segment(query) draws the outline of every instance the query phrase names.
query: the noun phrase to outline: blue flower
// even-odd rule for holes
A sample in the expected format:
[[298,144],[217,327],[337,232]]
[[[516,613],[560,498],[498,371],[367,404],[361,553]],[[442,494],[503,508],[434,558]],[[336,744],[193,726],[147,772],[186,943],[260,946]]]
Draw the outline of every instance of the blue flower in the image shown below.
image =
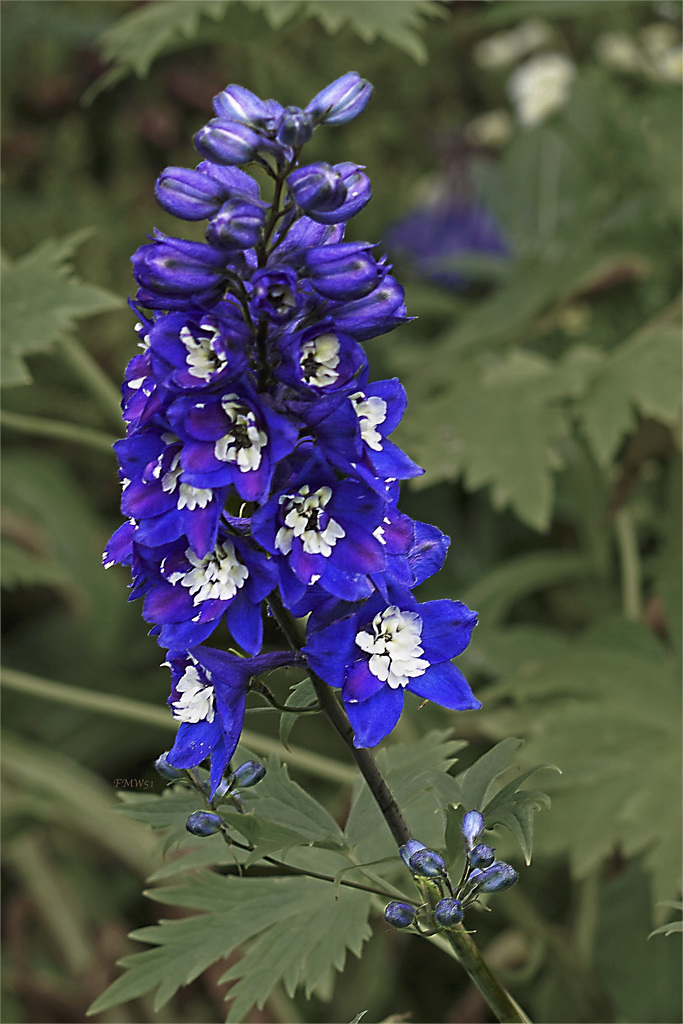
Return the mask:
[[418,604],[410,593],[392,593],[396,603],[390,604],[379,594],[371,598],[354,614],[309,633],[303,650],[312,668],[331,686],[340,687],[343,703],[354,730],[356,747],[373,747],[395,727],[404,706],[404,689],[452,710],[467,710],[481,707],[462,674],[449,660],[467,648],[477,615],[459,602],[441,600]]
[[180,724],[174,745],[166,756],[167,763],[177,768],[194,768],[210,756],[210,799],[215,794],[227,766],[235,751],[242,731],[247,696],[251,677],[273,668],[296,663],[298,657],[287,651],[245,659],[212,648],[200,646],[190,650],[170,651],[167,662],[172,675],[172,689],[168,701],[174,717]]
[[459,258],[480,254],[504,257],[508,254],[508,246],[499,227],[490,211],[480,203],[456,199],[441,200],[414,210],[387,233],[387,244],[389,248],[411,259],[416,272],[436,284],[458,289],[469,285],[469,277],[455,268],[454,263]]

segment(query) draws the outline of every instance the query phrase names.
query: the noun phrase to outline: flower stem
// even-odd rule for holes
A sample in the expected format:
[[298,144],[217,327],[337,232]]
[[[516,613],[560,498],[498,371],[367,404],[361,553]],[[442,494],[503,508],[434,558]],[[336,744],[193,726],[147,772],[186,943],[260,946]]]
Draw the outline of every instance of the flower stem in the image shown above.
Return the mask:
[[[344,712],[330,688],[309,669],[310,677],[321,707],[348,748],[369,788],[398,846],[404,845],[412,837],[407,823],[373,757],[367,749],[354,747],[353,730]],[[272,595],[268,600],[272,613],[290,645],[296,650],[301,650],[305,640],[297,622],[282,605],[278,597]]]
[[65,338],[60,341],[59,350],[64,360],[79,378],[82,383],[98,402],[110,423],[119,431],[123,426],[120,391],[83,346],[73,339]]
[[624,617],[631,621],[638,621],[642,614],[641,583],[641,574],[640,559],[636,532],[632,514],[626,507],[622,507],[617,512],[614,519],[615,530],[621,566],[622,601]]
[[0,414],[0,422],[6,428],[17,432],[34,436],[51,438],[84,445],[95,449],[113,454],[112,445],[118,438],[90,428],[64,421],[51,419],[3,410]]

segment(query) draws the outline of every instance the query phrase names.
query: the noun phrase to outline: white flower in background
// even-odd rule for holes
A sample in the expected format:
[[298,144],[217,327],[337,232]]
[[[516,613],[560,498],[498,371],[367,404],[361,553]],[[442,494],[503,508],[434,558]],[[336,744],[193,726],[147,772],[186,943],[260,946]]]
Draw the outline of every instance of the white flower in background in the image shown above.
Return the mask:
[[507,87],[517,118],[522,126],[528,128],[534,127],[565,105],[569,97],[573,80],[576,74],[576,66],[568,57],[560,53],[548,52],[531,57],[516,69],[508,79]]
[[548,23],[539,19],[529,19],[510,31],[498,33],[479,42],[473,49],[473,60],[482,68],[489,70],[510,66],[536,49],[549,43],[552,37],[552,29]]
[[617,71],[630,72],[642,70],[643,66],[643,58],[633,38],[625,32],[614,31],[601,34],[595,41],[594,46],[597,58],[603,63]]
[[514,133],[514,123],[509,111],[502,109],[495,109],[481,114],[468,123],[465,129],[465,135],[468,141],[474,144],[496,148],[505,145]]

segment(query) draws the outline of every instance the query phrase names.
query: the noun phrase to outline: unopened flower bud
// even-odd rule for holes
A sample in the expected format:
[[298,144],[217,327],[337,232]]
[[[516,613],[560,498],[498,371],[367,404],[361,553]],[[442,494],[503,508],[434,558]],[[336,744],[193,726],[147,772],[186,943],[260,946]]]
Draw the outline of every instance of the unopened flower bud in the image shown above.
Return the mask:
[[391,275],[387,274],[378,286],[365,296],[342,304],[334,310],[335,325],[358,340],[363,341],[387,332],[407,320],[403,289]]
[[231,251],[243,250],[255,246],[259,240],[265,223],[265,213],[262,208],[248,201],[237,199],[230,199],[209,223],[206,230],[207,241],[213,245]]
[[480,844],[475,846],[470,855],[470,861],[473,867],[478,868],[488,868],[494,861],[494,852],[492,848],[484,844]]
[[175,781],[185,777],[185,771],[177,768],[170,764],[167,759],[169,751],[166,751],[157,758],[154,764],[155,770],[164,778],[170,781]]
[[186,830],[195,836],[206,837],[216,833],[220,830],[221,824],[221,820],[218,815],[207,811],[199,810],[191,813],[186,822]]
[[446,898],[439,901],[434,910],[434,917],[436,922],[441,926],[447,928],[453,927],[461,923],[463,916],[463,910],[461,901],[453,898]]
[[336,210],[345,202],[347,190],[339,171],[326,163],[320,162],[301,167],[290,174],[287,180],[292,197],[298,206],[311,216]]
[[399,852],[406,866],[410,866],[410,858],[418,851],[426,849],[425,845],[414,839],[410,839],[407,843],[399,848]]
[[511,887],[518,879],[518,874],[510,865],[504,862],[494,861],[490,866],[482,870],[474,870],[470,876],[470,880],[475,882],[477,890],[483,893],[501,892]]
[[225,198],[225,191],[220,182],[200,171],[177,167],[168,167],[160,175],[155,185],[155,194],[161,206],[168,212],[184,220],[195,221],[211,217],[217,212]]
[[277,137],[278,141],[285,145],[299,148],[311,139],[313,129],[313,121],[310,115],[297,107],[287,107],[283,112],[278,128]]
[[280,105],[273,100],[263,101],[252,92],[243,86],[231,84],[214,98],[213,104],[218,118],[266,130],[274,128],[276,116],[282,109]]
[[370,244],[360,242],[318,246],[308,249],[305,254],[306,271],[316,290],[327,298],[344,301],[362,297],[370,292],[380,282],[381,268],[369,252]]
[[361,210],[369,201],[372,195],[370,180],[359,165],[348,162],[344,162],[333,166],[332,170],[339,174],[346,192],[344,201],[336,207],[330,209],[320,208],[307,211],[310,217],[320,223],[331,224],[340,223],[347,220]]
[[225,255],[206,244],[165,236],[159,232],[155,241],[139,248],[132,258],[135,280],[144,288],[164,295],[187,296],[220,287],[224,277]]
[[256,154],[262,139],[253,129],[243,124],[218,118],[214,118],[195,135],[194,140],[195,146],[202,155],[219,164],[228,165],[237,165],[249,162]]
[[413,854],[409,860],[409,865],[410,869],[417,877],[428,878],[434,878],[446,874],[446,866],[442,857],[434,851],[427,849],[422,849]]
[[265,777],[266,773],[265,767],[260,763],[253,761],[247,761],[238,767],[233,774],[232,785],[243,788],[247,788],[255,785]]
[[356,117],[364,108],[369,100],[373,90],[372,85],[360,77],[357,72],[348,72],[320,91],[306,107],[306,113],[310,114],[314,121],[319,124],[343,124]]
[[469,850],[473,848],[477,840],[484,831],[485,824],[483,816],[478,810],[470,810],[464,815],[461,826],[461,830],[466,845]]
[[392,901],[387,906],[384,912],[385,920],[391,925],[396,928],[405,928],[411,925],[414,921],[416,912],[414,907],[404,902],[396,901]]

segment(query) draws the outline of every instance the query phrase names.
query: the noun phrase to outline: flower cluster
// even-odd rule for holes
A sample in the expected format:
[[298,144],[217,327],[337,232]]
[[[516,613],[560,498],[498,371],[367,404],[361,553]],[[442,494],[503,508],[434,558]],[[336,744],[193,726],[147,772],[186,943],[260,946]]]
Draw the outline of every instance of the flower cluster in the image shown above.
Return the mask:
[[[407,319],[403,291],[371,242],[344,242],[345,222],[367,204],[372,190],[361,165],[300,162],[300,151],[318,126],[345,124],[366,106],[372,87],[352,71],[322,90],[304,109],[262,100],[241,86],[231,85],[214,99],[216,116],[194,136],[202,160],[195,169],[169,167],[159,176],[155,193],[162,208],[184,221],[206,221],[204,242],[156,234],[132,256],[141,352],[130,361],[122,389],[127,436],[116,444],[126,521],[110,540],[104,561],[131,566],[132,598],[143,597],[143,614],[167,656],[173,684],[168,704],[181,727],[167,763],[184,770],[211,756],[211,797],[217,791],[242,729],[246,696],[255,675],[281,665],[305,664],[330,686],[339,688],[359,746],[373,746],[395,727],[407,690],[454,710],[480,707],[452,659],[467,646],[477,616],[463,605],[446,599],[419,604],[410,591],[442,565],[449,541],[434,527],[413,521],[397,509],[399,482],[422,472],[388,437],[403,415],[406,394],[397,379],[371,382],[362,341],[384,334]],[[303,650],[262,653],[264,606],[268,603],[309,621]],[[246,656],[203,645],[222,629],[224,646],[239,646]],[[265,199],[258,180],[271,186]]]
[[[432,930],[455,928],[462,923],[465,910],[483,894],[501,892],[511,887],[518,879],[517,872],[507,863],[496,860],[494,851],[490,846],[479,842],[485,828],[484,816],[477,809],[465,812],[461,825],[461,833],[465,855],[465,865],[458,886],[453,886],[448,876],[446,865],[442,857],[413,838],[400,849],[401,857],[418,883],[426,883],[434,887],[440,898],[429,908],[424,923]],[[391,901],[385,909],[385,920],[395,928],[404,928],[419,924],[420,909],[404,901]]]

